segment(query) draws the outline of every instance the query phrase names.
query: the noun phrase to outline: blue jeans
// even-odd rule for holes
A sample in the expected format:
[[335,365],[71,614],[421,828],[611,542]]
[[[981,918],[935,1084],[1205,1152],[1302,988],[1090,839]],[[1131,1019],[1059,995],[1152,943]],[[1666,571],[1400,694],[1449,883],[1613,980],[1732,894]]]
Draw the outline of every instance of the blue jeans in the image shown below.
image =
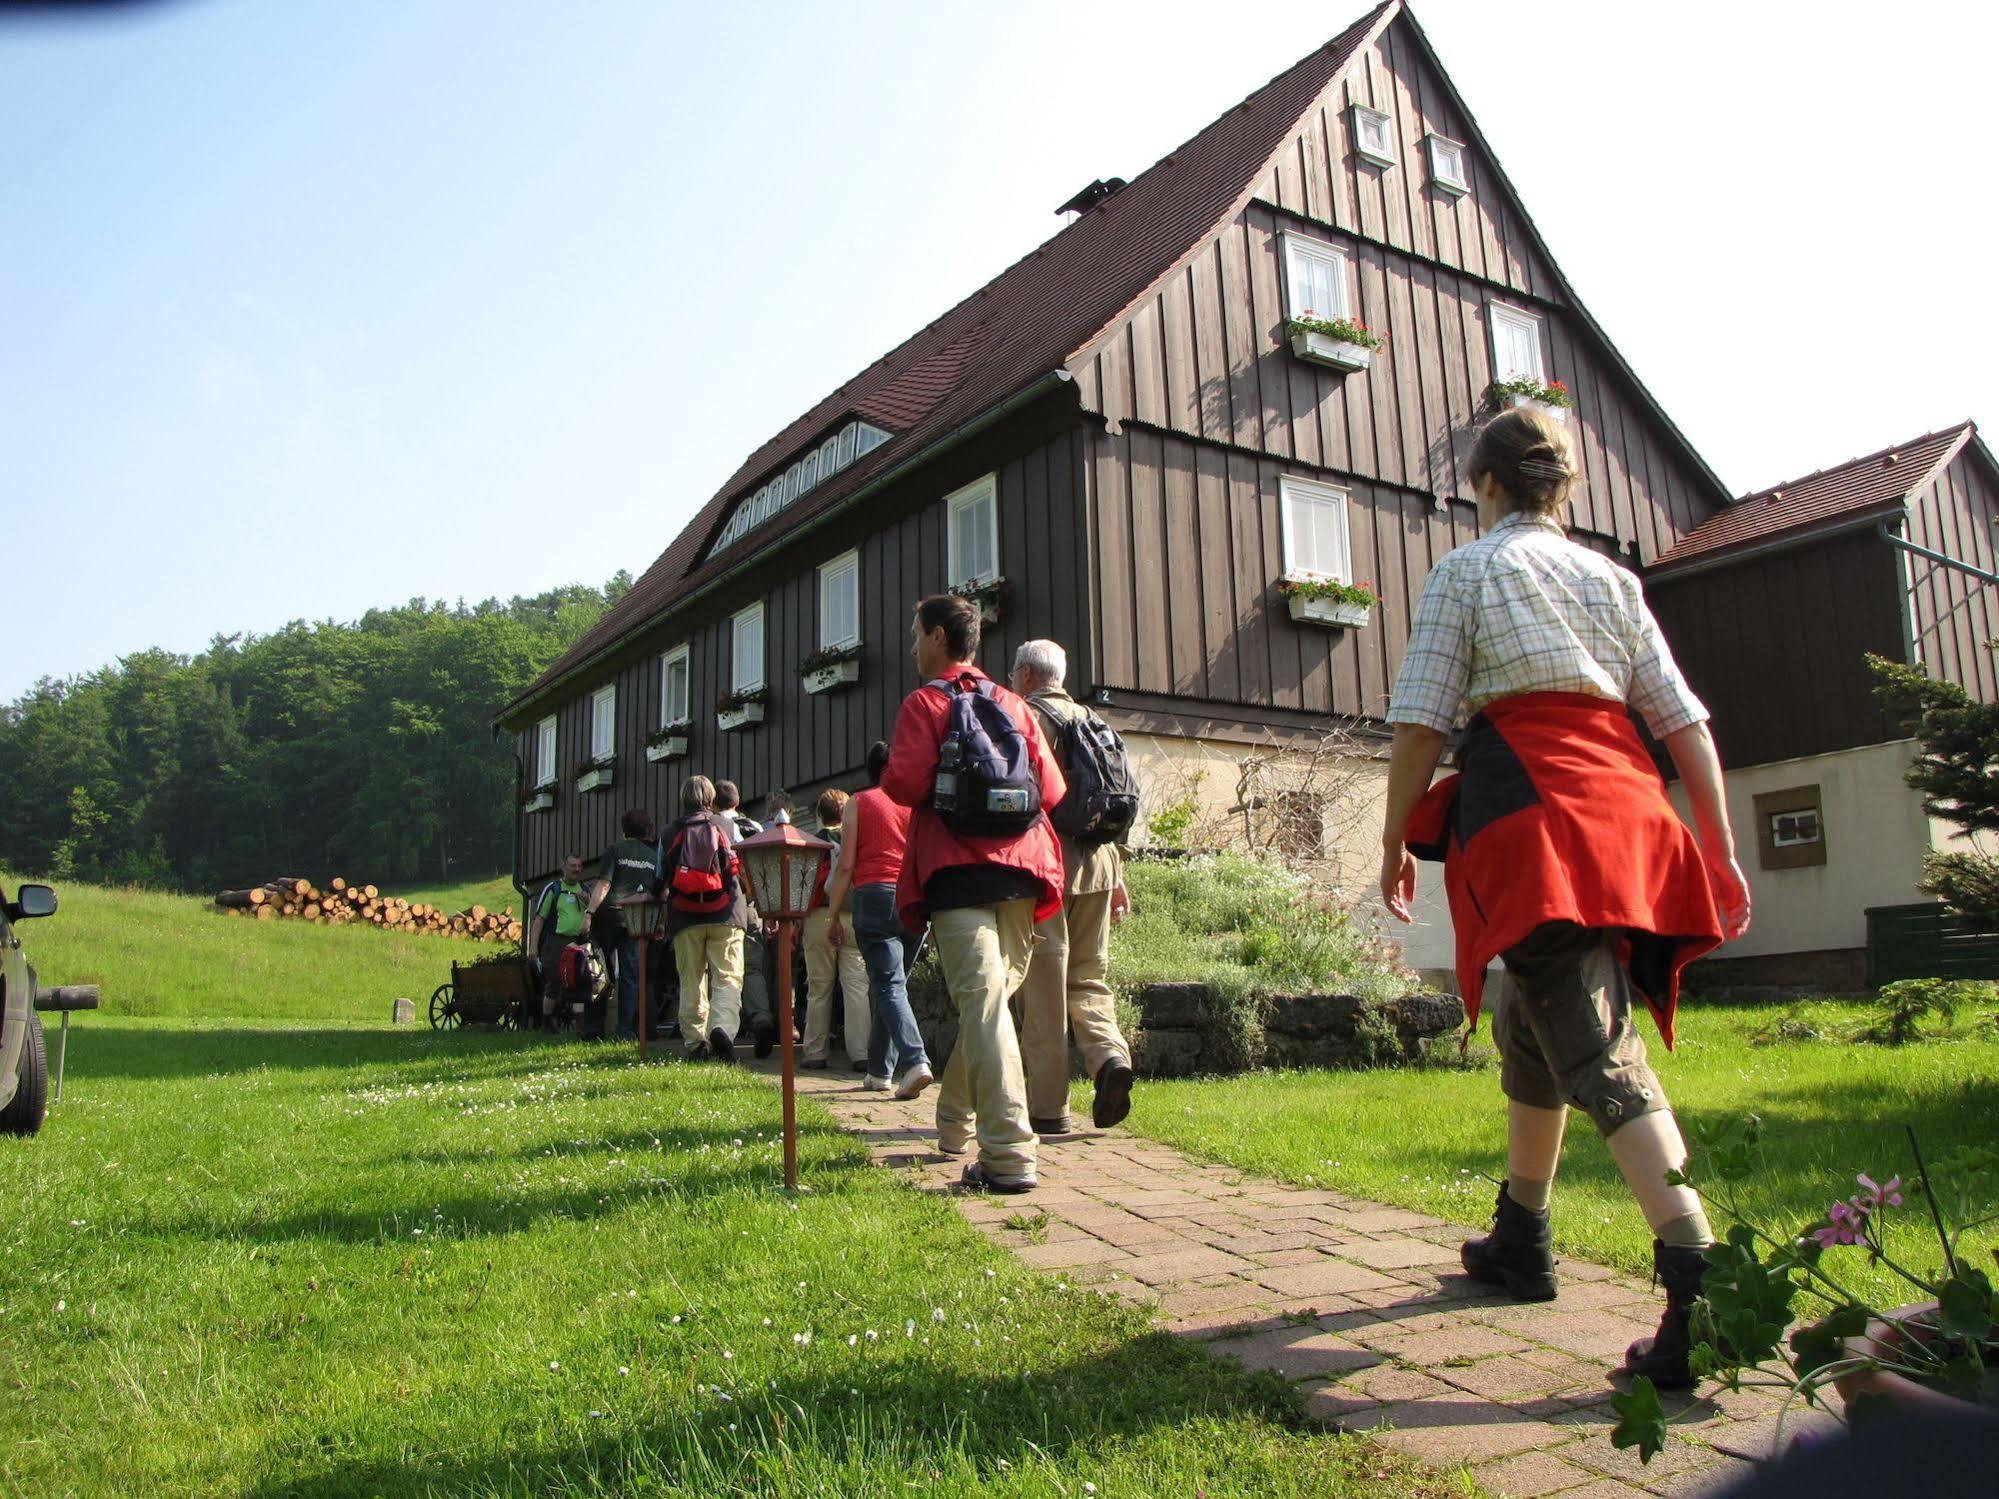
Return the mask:
[[632,1039],[636,1037],[639,980],[642,957],[640,941],[629,933],[619,937],[617,952],[617,995],[618,1013],[617,1038]]
[[918,1064],[928,1065],[927,1054],[906,993],[907,964],[915,943],[905,935],[896,907],[895,887],[886,883],[856,886],[851,897],[855,929],[869,977],[872,1020],[868,1048],[867,1072],[876,1077],[897,1076]]

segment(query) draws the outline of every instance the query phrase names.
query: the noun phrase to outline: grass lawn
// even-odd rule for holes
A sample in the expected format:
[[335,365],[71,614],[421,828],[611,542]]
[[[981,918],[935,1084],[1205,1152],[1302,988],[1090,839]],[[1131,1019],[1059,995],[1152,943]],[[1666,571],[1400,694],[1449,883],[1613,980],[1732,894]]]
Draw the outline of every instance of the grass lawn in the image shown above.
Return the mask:
[[[1797,1011],[1828,1038],[1757,1046],[1750,1038],[1791,1012],[1782,1005],[1689,1005],[1681,1011],[1679,1048],[1670,1054],[1649,1034],[1654,1062],[1685,1125],[1716,1127],[1753,1112],[1765,1120],[1764,1169],[1753,1197],[1771,1224],[1812,1222],[1833,1198],[1853,1193],[1855,1173],[1914,1175],[1903,1126],[1914,1124],[1933,1170],[1956,1152],[1992,1143],[1999,1114],[1999,1031],[1983,1015],[1962,1016],[1949,1036],[1894,1049],[1835,1039],[1866,1015],[1865,1004],[1822,1002]],[[1496,1066],[1473,1070],[1254,1073],[1228,1079],[1142,1083],[1128,1127],[1214,1160],[1287,1180],[1351,1193],[1473,1225],[1489,1221],[1495,1179],[1504,1175],[1504,1109]],[[1573,1114],[1553,1211],[1558,1249],[1636,1271],[1650,1271],[1650,1236],[1593,1128]],[[1935,1239],[1912,1202],[1891,1233],[1922,1265],[1936,1260]],[[1842,1278],[1903,1301],[1899,1283],[1850,1254],[1840,1257]],[[1984,1211],[1999,1210],[1986,1189]],[[1980,1244],[1999,1239],[1989,1228]]]
[[1390,1463],[1361,1443],[1300,1432],[1291,1393],[1150,1329],[1138,1310],[1021,1269],[939,1202],[880,1170],[815,1107],[803,1110],[804,1198],[778,1193],[777,1091],[741,1073],[503,1035],[387,1028],[388,998],[424,988],[454,949],[429,939],[213,918],[189,901],[68,887],[60,914],[24,933],[46,981],[101,980],[106,1008],[73,1027],[68,1092],[38,1139],[0,1145],[0,1494],[765,1494],[1278,1495],[1455,1493],[1460,1484]]

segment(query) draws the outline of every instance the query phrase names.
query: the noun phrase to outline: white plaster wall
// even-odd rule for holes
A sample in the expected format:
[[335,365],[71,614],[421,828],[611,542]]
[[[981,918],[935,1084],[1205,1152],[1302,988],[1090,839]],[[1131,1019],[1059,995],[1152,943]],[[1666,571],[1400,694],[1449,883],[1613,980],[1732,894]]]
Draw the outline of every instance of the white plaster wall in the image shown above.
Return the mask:
[[[1947,846],[1948,824],[1931,825],[1917,793],[1902,780],[1917,751],[1913,739],[1728,770],[1725,775],[1728,808],[1736,832],[1739,860],[1750,883],[1754,911],[1750,932],[1713,955],[1722,958],[1859,948],[1866,944],[1865,908],[1930,900],[1917,887],[1924,855],[1932,845]],[[1819,785],[1828,861],[1823,865],[1783,871],[1760,868],[1753,798],[1758,794],[1811,784]],[[1684,789],[1675,783],[1671,795],[1683,818],[1688,815]]]

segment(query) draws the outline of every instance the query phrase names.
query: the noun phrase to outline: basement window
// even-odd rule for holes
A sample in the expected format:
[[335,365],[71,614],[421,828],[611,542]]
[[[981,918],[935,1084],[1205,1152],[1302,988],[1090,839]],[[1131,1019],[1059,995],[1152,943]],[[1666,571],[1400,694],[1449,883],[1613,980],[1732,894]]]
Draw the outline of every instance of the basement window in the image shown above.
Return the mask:
[[1388,114],[1357,104],[1350,109],[1352,135],[1354,151],[1361,159],[1377,166],[1388,167],[1396,165],[1395,145],[1391,131],[1392,121]]
[[1827,852],[1820,785],[1814,784],[1755,795],[1754,812],[1758,832],[1759,864],[1768,871],[1826,865]]
[[1432,133],[1427,138],[1432,183],[1439,188],[1454,195],[1463,195],[1470,191],[1467,150],[1463,143]]

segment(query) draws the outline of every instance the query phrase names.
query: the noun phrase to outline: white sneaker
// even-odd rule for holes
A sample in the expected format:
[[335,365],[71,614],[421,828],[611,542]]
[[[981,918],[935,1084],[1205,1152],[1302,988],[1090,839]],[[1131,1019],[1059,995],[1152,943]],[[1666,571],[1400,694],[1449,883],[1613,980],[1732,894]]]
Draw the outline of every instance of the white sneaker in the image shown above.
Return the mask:
[[890,1091],[892,1084],[889,1078],[868,1074],[863,1076],[862,1088],[867,1091]]
[[904,1074],[894,1088],[894,1097],[899,1100],[915,1099],[934,1082],[934,1074],[926,1064],[917,1064]]

